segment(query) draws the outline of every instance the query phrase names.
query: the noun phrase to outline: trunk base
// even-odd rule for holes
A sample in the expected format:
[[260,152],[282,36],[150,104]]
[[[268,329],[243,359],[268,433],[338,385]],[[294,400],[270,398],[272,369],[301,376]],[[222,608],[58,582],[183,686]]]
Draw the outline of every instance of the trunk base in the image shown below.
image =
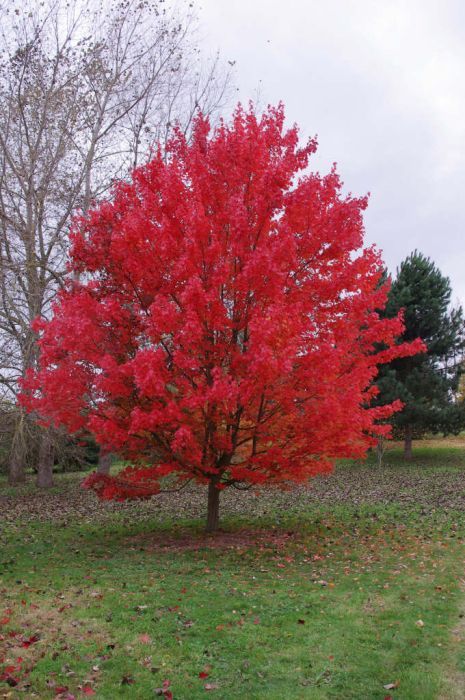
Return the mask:
[[108,475],[110,472],[112,461],[112,457],[110,453],[103,453],[100,450],[98,461],[97,473],[105,475]]
[[9,485],[14,486],[20,485],[26,483],[26,471],[25,469],[27,458],[26,435],[25,435],[23,414],[21,414],[14,433],[9,457],[8,472],[8,481]]
[[8,486],[18,486],[26,483],[26,477],[24,472],[21,467],[21,469],[11,467],[8,476]]
[[377,454],[377,458],[378,466],[381,468],[383,464],[383,458],[385,449],[384,440],[381,436],[378,440],[376,454]]
[[210,480],[208,487],[208,506],[207,515],[206,532],[211,533],[218,531],[219,525],[219,509],[220,491],[217,487],[217,481]]
[[412,449],[412,435],[410,431],[405,434],[404,445],[404,458],[407,460],[411,460],[413,456]]
[[39,453],[38,470],[36,483],[38,488],[51,488],[53,485],[53,474],[54,452],[54,448],[52,438],[48,431],[42,435],[42,438]]

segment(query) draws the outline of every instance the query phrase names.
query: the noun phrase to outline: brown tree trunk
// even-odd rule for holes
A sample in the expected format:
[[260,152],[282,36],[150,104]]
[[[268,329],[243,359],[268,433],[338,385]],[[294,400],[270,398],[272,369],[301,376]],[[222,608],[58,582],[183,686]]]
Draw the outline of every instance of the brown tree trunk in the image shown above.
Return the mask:
[[410,460],[412,459],[412,430],[410,426],[407,426],[405,430],[404,447],[404,455],[405,459]]
[[25,446],[21,435],[15,430],[9,457],[8,470],[8,483],[13,486],[25,483],[26,479],[25,466],[26,459]]
[[24,411],[19,409],[18,417],[16,422],[9,456],[8,471],[8,483],[13,486],[25,483],[26,479],[26,462],[27,458],[26,429],[25,423],[26,419]]
[[383,463],[383,459],[385,448],[384,444],[384,440],[383,436],[378,438],[377,449],[377,457],[378,467],[382,467]]
[[210,480],[208,487],[208,506],[207,515],[206,532],[214,532],[218,530],[219,524],[219,511],[220,491],[217,487],[217,482],[214,480]]
[[112,458],[111,453],[105,453],[100,450],[99,453],[97,473],[105,475],[109,475],[112,462]]
[[39,451],[38,466],[37,478],[36,483],[39,488],[49,488],[53,486],[53,473],[54,451],[52,437],[49,431],[45,430],[42,435]]

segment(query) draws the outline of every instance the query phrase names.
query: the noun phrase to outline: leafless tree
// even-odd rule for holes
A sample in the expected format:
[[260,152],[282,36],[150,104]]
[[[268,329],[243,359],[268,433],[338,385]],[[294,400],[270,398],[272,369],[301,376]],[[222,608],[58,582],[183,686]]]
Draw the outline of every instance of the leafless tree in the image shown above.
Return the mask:
[[222,69],[217,56],[205,62],[196,42],[196,20],[191,4],[169,9],[163,0],[51,0],[23,2],[21,9],[14,9],[9,0],[0,0],[1,26],[0,57],[0,400],[15,416],[10,445],[9,480],[13,485],[25,480],[25,466],[33,457],[37,460],[38,484],[46,487],[52,484],[53,432],[42,428],[40,436],[16,401],[19,380],[37,361],[36,336],[30,325],[36,317],[49,315],[53,300],[66,275],[67,232],[74,211],[86,213],[93,201],[105,195],[114,180],[123,176],[148,155],[154,143],[166,143],[175,122],[188,133],[197,108],[215,116],[228,98],[231,76]]

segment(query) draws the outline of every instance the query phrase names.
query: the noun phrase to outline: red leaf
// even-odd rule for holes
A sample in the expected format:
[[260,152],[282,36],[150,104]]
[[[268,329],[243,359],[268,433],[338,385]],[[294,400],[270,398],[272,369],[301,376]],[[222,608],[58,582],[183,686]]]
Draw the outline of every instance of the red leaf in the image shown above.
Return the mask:
[[24,640],[23,640],[21,644],[22,647],[27,648],[40,640],[40,635],[36,634]]
[[96,694],[92,687],[91,687],[87,685],[82,688],[82,691],[85,695],[90,696],[94,695]]
[[200,671],[198,675],[200,679],[205,679],[209,677],[209,673],[202,671],[201,673]]
[[19,683],[19,679],[13,676],[9,675],[4,675],[6,676],[2,679],[11,687],[15,687]]

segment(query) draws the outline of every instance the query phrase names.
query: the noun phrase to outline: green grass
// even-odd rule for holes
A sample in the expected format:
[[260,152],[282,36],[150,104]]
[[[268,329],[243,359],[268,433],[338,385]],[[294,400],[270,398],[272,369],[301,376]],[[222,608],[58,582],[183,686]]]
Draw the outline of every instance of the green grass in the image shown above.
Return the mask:
[[[400,501],[353,502],[333,497],[346,474],[357,495],[366,481],[366,465],[341,466],[327,499],[308,501],[292,493],[285,501],[272,495],[239,504],[239,511],[225,504],[224,532],[213,538],[202,534],[203,520],[190,517],[185,504],[179,514],[136,507],[108,510],[96,506],[90,494],[72,495],[76,477],[61,476],[46,517],[33,500],[27,487],[20,492],[21,508],[2,526],[0,547],[0,667],[21,666],[10,674],[20,682],[15,688],[0,680],[0,697],[46,699],[73,694],[77,700],[93,693],[98,700],[152,698],[166,680],[175,700],[194,700],[198,698],[287,700],[336,698],[422,700],[454,697],[454,687],[463,688],[465,661],[460,640],[464,600],[463,590],[465,518],[458,507],[442,508],[433,503],[430,509]],[[410,468],[416,474],[431,457],[428,453],[420,464],[387,466],[380,476],[388,486],[397,478],[399,495]],[[436,453],[424,479],[433,484],[449,468],[455,480],[463,457],[441,460]]]
[[[205,684],[212,684],[214,698],[385,698],[384,685],[399,682],[399,698],[436,698],[440,690],[442,669],[448,658],[449,632],[460,602],[458,586],[462,563],[458,554],[463,545],[448,521],[443,523],[442,535],[433,529],[422,537],[414,513],[410,527],[397,524],[395,514],[338,507],[334,513],[314,512],[306,519],[285,518],[279,531],[298,533],[288,537],[264,536],[239,537],[237,548],[210,548],[211,542],[199,535],[199,522],[177,530],[178,543],[170,537],[170,547],[162,548],[164,533],[159,524],[123,528],[117,521],[105,528],[73,525],[59,532],[45,524],[10,533],[2,551],[4,607],[12,611],[2,633],[17,632],[10,644],[38,633],[42,637],[26,650],[9,648],[10,657],[29,655],[32,668],[27,681],[39,698],[55,697],[55,687],[65,686],[80,698],[79,685],[94,689],[98,698],[148,698],[168,679],[175,698],[187,700],[206,697]],[[228,529],[234,530],[234,522],[227,522]]]
[[[421,442],[414,448],[412,459],[408,464],[414,466],[429,467],[435,469],[453,468],[462,469],[465,467],[465,451],[463,448],[451,446],[437,446],[433,447],[427,446],[422,446]],[[406,466],[406,462],[403,453],[403,448],[396,446],[386,448],[383,459],[384,463],[393,466]],[[377,460],[375,453],[370,453],[367,459],[367,464],[376,464]]]

